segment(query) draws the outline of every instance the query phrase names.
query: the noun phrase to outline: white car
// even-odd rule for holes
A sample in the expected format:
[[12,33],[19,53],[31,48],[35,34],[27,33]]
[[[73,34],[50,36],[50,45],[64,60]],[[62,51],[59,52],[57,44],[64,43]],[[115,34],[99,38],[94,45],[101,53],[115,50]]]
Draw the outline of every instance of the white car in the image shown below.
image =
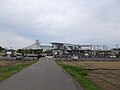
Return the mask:
[[18,60],[23,59],[23,57],[21,53],[17,53],[16,56],[17,61]]
[[73,58],[71,59],[78,60],[78,56],[76,55],[75,55],[71,57]]
[[112,58],[116,58],[116,56],[115,55],[111,55],[108,57]]

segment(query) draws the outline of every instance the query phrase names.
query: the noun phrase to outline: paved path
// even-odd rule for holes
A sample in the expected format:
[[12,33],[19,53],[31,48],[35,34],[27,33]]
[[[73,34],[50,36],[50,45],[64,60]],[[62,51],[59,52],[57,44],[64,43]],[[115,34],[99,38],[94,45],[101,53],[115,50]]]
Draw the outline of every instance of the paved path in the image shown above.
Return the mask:
[[68,75],[52,60],[41,60],[25,69],[16,74],[9,78],[1,82],[0,83],[0,90],[82,90],[79,85],[77,85],[75,81]]

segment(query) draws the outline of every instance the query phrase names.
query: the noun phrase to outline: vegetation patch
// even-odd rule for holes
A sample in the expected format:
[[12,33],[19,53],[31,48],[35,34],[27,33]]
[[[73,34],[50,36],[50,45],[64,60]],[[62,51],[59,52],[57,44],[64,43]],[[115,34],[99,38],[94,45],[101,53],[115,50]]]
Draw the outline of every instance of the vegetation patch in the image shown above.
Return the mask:
[[[0,80],[3,80],[7,78],[20,71],[24,68],[36,62],[37,62],[37,60],[33,60],[33,61],[26,62],[24,63],[20,63],[13,65],[5,67],[0,68]],[[24,61],[23,60],[23,62],[24,62]]]
[[85,88],[85,90],[100,90],[100,87],[99,87],[92,82],[86,78],[87,74],[87,71],[82,69],[82,68],[76,66],[66,65],[61,61],[60,60],[56,60],[56,63],[64,68],[64,70],[68,72],[76,81],[78,81],[79,84]]

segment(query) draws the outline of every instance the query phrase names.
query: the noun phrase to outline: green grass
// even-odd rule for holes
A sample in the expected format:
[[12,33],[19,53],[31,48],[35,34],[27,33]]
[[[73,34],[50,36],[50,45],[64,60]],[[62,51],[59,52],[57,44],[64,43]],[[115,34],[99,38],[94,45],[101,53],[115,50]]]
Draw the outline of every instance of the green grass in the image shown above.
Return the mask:
[[12,66],[1,68],[0,69],[0,80],[3,80],[7,78],[20,71],[26,67],[38,61],[36,60],[34,60],[27,63],[23,64],[17,64]]
[[66,65],[61,61],[60,60],[56,60],[56,63],[64,68],[64,70],[70,74],[85,90],[102,90],[92,82],[86,78],[87,74],[87,71],[86,71],[79,67],[74,66]]

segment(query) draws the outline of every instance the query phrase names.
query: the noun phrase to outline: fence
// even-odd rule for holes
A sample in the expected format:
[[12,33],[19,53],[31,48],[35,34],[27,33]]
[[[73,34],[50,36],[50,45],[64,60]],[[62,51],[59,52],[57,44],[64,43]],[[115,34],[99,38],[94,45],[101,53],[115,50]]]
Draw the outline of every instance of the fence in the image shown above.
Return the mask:
[[[79,61],[120,61],[120,58],[78,58],[80,59],[76,59],[78,62]],[[69,58],[55,58],[55,60],[66,60],[71,61],[75,59]]]

